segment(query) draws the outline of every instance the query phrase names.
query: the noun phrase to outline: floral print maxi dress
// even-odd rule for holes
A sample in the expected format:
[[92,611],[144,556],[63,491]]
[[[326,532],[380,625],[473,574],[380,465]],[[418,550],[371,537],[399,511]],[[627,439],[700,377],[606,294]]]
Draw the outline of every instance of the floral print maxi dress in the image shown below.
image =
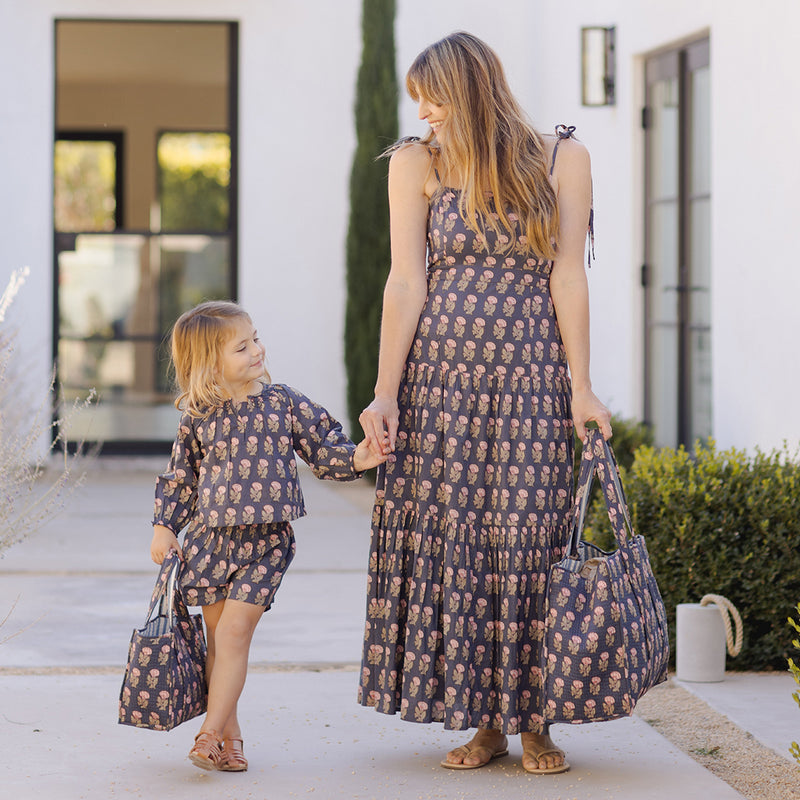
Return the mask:
[[399,392],[400,420],[395,456],[379,473],[370,551],[367,610],[359,699],[362,704],[418,722],[443,722],[446,729],[493,728],[508,734],[543,731],[543,676],[540,661],[543,638],[546,581],[549,565],[562,555],[572,491],[572,427],[567,362],[549,290],[550,263],[515,249],[502,255],[496,252],[497,237],[488,228],[485,237],[468,229],[458,212],[458,190],[445,188],[432,200],[428,223],[428,294],[409,354]]

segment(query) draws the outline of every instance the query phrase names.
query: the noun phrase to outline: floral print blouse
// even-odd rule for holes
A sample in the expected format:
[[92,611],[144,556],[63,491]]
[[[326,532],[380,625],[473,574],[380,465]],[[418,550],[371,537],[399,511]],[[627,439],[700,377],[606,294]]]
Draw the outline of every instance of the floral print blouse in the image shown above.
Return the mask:
[[318,479],[351,480],[362,476],[353,467],[354,444],[343,432],[340,424],[323,408],[298,391],[281,384],[269,384],[259,393],[238,404],[228,400],[203,420],[183,414],[167,471],[156,478],[154,524],[164,525],[177,533],[196,516],[210,528],[288,521],[305,515],[304,502],[298,478],[295,451],[307,462]]

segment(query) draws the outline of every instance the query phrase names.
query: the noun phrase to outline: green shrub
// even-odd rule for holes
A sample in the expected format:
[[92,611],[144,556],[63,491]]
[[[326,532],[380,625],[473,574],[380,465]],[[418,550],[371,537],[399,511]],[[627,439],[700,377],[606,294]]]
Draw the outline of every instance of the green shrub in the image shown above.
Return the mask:
[[[791,657],[788,661],[790,670],[796,682],[800,685],[800,668]],[[797,742],[793,742],[790,748],[790,752],[800,765],[800,746]],[[790,617],[788,621],[791,627],[796,633],[800,634],[800,624]],[[792,640],[792,645],[796,650],[800,650],[800,637]],[[800,707],[800,690],[793,692],[792,696]],[[796,609],[798,613],[798,617],[800,620],[800,603],[798,603]]]
[[[744,624],[744,646],[731,667],[752,670],[785,668],[790,644],[784,621],[800,593],[800,548],[796,547],[800,513],[800,464],[786,447],[768,454],[758,451],[751,457],[739,450],[718,451],[713,441],[689,454],[685,449],[640,447],[631,466],[622,476],[635,530],[646,537],[650,558],[668,612],[674,654],[675,609],[678,603],[697,602],[707,593],[724,594],[740,611]],[[602,497],[593,503],[587,522],[587,537],[606,549],[614,549]]]

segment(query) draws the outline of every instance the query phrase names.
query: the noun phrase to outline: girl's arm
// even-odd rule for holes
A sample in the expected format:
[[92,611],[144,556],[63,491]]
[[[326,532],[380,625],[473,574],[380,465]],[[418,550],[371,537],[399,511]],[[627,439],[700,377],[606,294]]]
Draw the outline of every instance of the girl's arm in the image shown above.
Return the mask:
[[365,439],[357,446],[346,436],[340,424],[324,408],[293,388],[283,385],[273,385],[273,392],[283,394],[290,419],[292,447],[311,468],[317,478],[346,481],[359,478],[364,470],[374,467],[386,460],[388,455],[372,452]]
[[390,211],[391,267],[384,291],[378,373],[375,389],[375,398],[359,417],[368,443],[374,453],[380,453],[387,433],[389,451],[394,450],[399,418],[397,399],[403,369],[427,294],[427,284],[425,267],[427,222],[429,199],[425,192],[425,184],[430,172],[430,155],[422,145],[409,145],[396,151],[390,160],[388,184]]
[[183,556],[175,531],[179,531],[186,525],[196,508],[198,475],[202,456],[201,448],[191,418],[185,413],[181,420],[167,470],[156,478],[153,526],[154,530],[151,546],[151,559],[160,564],[170,549],[175,549],[182,560]]
[[388,457],[388,436],[385,441],[384,446],[387,450],[387,454],[381,453],[376,455],[370,447],[366,438],[361,441],[356,447],[353,456],[353,466],[356,471],[361,472],[374,468],[385,462]]
[[609,411],[593,393],[590,378],[590,337],[588,283],[583,263],[587,228],[591,205],[591,175],[589,153],[583,145],[573,140],[565,140],[560,144],[555,170],[560,221],[557,257],[551,273],[550,290],[560,331],[566,352],[572,381],[572,413],[577,439],[584,440],[586,423],[593,420],[598,423],[604,438],[609,439],[612,434]]
[[179,558],[183,561],[183,554],[177,538],[172,530],[165,526],[158,524],[154,524],[153,529],[153,535],[150,552],[152,560],[157,564],[161,564],[171,549],[178,553]]

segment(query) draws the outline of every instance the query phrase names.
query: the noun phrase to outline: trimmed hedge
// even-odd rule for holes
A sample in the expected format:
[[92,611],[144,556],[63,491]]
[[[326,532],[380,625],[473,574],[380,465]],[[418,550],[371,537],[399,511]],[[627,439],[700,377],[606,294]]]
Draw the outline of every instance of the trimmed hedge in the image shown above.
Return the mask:
[[[652,564],[670,619],[672,651],[674,655],[676,606],[680,603],[697,602],[707,593],[724,594],[740,611],[744,625],[744,645],[739,656],[729,661],[730,668],[745,670],[785,669],[792,640],[785,623],[800,593],[800,464],[787,447],[768,453],[757,451],[752,457],[739,450],[718,451],[713,441],[691,453],[683,449],[640,447],[629,470],[623,470],[623,482],[636,531],[645,535]],[[603,499],[595,500],[588,514],[586,536],[605,549],[614,549]]]

